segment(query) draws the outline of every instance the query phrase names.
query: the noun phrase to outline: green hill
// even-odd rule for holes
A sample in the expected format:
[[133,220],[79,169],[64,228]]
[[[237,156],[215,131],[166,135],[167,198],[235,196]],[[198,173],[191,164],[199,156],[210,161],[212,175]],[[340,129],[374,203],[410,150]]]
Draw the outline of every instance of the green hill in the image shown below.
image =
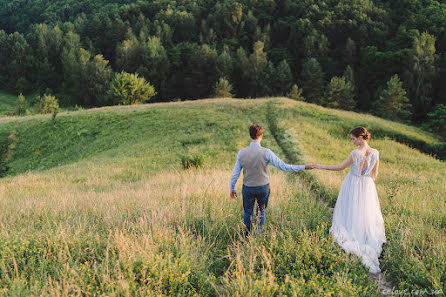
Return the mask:
[[[446,254],[444,232],[446,226],[444,174],[446,167],[443,162],[406,145],[416,143],[428,147],[441,144],[435,136],[414,128],[366,115],[328,109],[287,99],[276,98],[251,100],[213,99],[186,102],[103,108],[60,113],[54,123],[49,116],[35,116],[0,120],[0,127],[3,177],[0,181],[0,225],[0,279],[4,295],[155,295],[205,296],[210,295],[242,296],[263,295],[348,295],[377,296],[380,291],[356,256],[345,254],[331,239],[329,232],[331,217],[329,206],[333,206],[345,172],[312,171],[289,175],[270,167],[272,193],[268,207],[265,233],[249,242],[243,241],[242,208],[240,198],[236,201],[229,200],[229,181],[237,151],[250,143],[247,130],[253,121],[266,127],[262,145],[270,148],[288,162],[340,163],[353,148],[348,139],[348,129],[359,124],[369,127],[372,134],[371,146],[380,150],[381,163],[377,186],[385,222],[387,240],[380,263],[384,273],[396,289],[445,290]],[[184,170],[180,158],[194,155],[203,157],[203,166]],[[241,180],[236,189],[241,195]]]
[[6,116],[8,115],[15,110],[17,102],[17,96],[12,95],[9,93],[0,90],[0,116]]

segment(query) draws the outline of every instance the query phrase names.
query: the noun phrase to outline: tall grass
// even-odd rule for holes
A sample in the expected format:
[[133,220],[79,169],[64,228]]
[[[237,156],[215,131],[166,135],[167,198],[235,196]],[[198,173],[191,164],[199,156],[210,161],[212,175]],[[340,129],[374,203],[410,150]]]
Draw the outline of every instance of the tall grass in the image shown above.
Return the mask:
[[17,102],[17,96],[7,93],[3,91],[0,91],[0,116],[8,116],[13,112],[15,111]]

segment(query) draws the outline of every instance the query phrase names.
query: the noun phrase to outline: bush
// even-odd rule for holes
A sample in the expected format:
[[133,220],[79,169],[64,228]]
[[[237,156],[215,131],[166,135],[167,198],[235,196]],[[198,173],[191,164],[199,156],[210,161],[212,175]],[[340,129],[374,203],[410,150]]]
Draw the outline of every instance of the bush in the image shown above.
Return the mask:
[[26,102],[25,98],[21,92],[19,96],[18,95],[17,104],[16,113],[17,115],[21,115],[25,114],[26,110]]
[[220,78],[215,87],[215,97],[219,98],[224,97],[233,97],[233,94],[231,93],[232,89],[232,86],[226,78]]
[[290,93],[289,91],[288,97],[292,99],[301,101],[305,101],[305,99],[302,95],[302,89],[298,89],[300,88],[295,84],[291,87]]
[[203,156],[198,154],[194,154],[193,156],[188,156],[182,155],[180,156],[183,168],[186,169],[193,167],[197,168],[202,166],[204,161],[204,157]]
[[149,100],[157,94],[154,88],[151,84],[146,81],[144,77],[138,77],[138,73],[132,74],[122,71],[121,73],[117,73],[114,78],[111,84],[108,94],[113,104],[122,104],[127,105],[134,104],[143,103]]
[[6,164],[12,160],[18,141],[17,131],[13,130],[4,142],[0,142],[0,177],[6,176],[8,173],[10,169],[8,165]]
[[59,105],[58,101],[56,97],[52,95],[45,94],[43,97],[39,97],[39,111],[42,115],[43,114],[53,113],[59,109]]

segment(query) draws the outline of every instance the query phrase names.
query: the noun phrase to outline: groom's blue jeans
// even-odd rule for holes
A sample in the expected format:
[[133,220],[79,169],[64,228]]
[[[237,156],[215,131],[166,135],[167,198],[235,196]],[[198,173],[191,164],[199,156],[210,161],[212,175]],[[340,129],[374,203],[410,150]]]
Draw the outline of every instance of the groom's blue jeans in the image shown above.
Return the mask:
[[265,212],[270,194],[270,188],[269,184],[267,184],[262,186],[250,187],[243,185],[242,190],[243,201],[244,215],[245,235],[247,236],[251,231],[251,216],[252,218],[255,202],[257,200],[257,214],[256,225],[258,230],[262,230],[264,225],[265,217]]

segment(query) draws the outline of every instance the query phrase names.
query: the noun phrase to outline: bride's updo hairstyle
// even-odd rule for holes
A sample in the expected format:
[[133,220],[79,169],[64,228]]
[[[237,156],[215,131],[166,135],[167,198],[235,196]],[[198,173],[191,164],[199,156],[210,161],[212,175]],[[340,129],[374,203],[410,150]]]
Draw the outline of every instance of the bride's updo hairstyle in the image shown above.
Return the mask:
[[367,141],[370,140],[371,136],[371,134],[363,127],[360,126],[355,128],[350,131],[350,134],[354,135],[356,137],[361,137],[365,140]]

